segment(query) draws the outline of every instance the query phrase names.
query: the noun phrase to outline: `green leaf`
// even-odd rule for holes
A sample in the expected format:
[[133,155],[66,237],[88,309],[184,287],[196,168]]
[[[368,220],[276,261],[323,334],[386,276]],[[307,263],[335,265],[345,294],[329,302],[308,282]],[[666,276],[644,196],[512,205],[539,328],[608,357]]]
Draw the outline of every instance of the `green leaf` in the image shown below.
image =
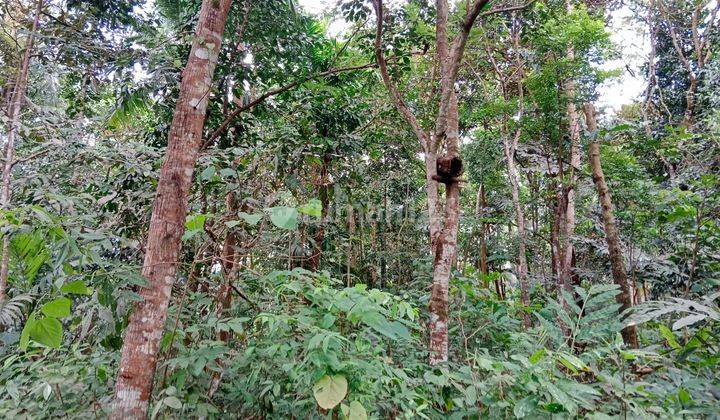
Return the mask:
[[263,218],[263,214],[251,214],[244,212],[239,212],[238,215],[241,218],[248,224],[252,226],[254,226]]
[[35,313],[33,312],[29,316],[23,329],[19,341],[19,348],[24,351],[26,350],[29,343],[30,335],[31,332],[34,327],[36,322]]
[[204,230],[205,223],[207,218],[207,214],[195,214],[187,216],[185,225],[186,231],[183,235],[182,239],[187,240],[191,238],[198,233]]
[[207,214],[194,214],[187,216],[185,225],[186,229],[191,231],[204,230],[205,222],[207,218]]
[[297,208],[302,213],[320,218],[322,214],[322,203],[317,199],[313,199],[304,205]]
[[49,317],[62,318],[70,316],[71,310],[72,301],[65,297],[60,297],[56,299],[43,305],[40,309],[43,314]]
[[290,207],[284,207],[274,207],[269,209],[270,212],[271,222],[276,226],[283,229],[292,230],[296,229],[298,224],[298,212],[296,208]]
[[679,392],[678,393],[678,398],[682,405],[685,406],[689,405],[692,401],[692,397],[688,391],[688,390],[684,388],[680,388]]
[[349,406],[342,404],[342,411],[344,416],[349,420],[367,420],[367,413],[365,409],[360,402],[356,401],[352,401]]
[[88,288],[82,280],[77,280],[72,282],[64,284],[60,289],[61,292],[65,293],[81,295],[92,295],[92,289]]
[[545,356],[546,350],[545,348],[540,348],[540,349],[531,355],[529,359],[532,364],[535,364]]
[[35,322],[33,327],[30,332],[30,338],[42,344],[52,348],[59,348],[61,344],[63,334],[62,325],[58,319],[51,317],[45,317]]
[[325,375],[317,381],[313,388],[313,394],[319,406],[327,410],[331,409],[338,405],[344,398],[347,392],[347,381],[345,377],[341,375]]
[[659,328],[661,334],[666,340],[671,347],[676,350],[679,350],[681,347],[677,341],[676,340],[672,331],[663,325],[660,325]]
[[211,180],[214,176],[216,172],[216,168],[213,166],[209,166],[203,170],[200,176],[201,181],[206,181]]
[[536,397],[528,396],[517,402],[514,407],[513,410],[514,415],[519,419],[527,416],[533,413],[537,405],[537,401]]
[[173,396],[170,396],[163,399],[163,404],[174,409],[181,409],[182,407],[182,403],[177,397]]

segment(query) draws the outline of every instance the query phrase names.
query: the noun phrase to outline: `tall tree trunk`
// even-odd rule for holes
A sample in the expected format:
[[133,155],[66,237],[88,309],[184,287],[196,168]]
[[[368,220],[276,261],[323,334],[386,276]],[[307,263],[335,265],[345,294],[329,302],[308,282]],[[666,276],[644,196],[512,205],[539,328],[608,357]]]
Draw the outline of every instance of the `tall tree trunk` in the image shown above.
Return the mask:
[[[518,259],[517,274],[520,288],[522,304],[526,307],[530,305],[529,292],[528,273],[526,251],[527,237],[525,229],[525,218],[520,197],[519,175],[514,160],[514,152],[517,147],[517,143],[520,136],[520,130],[518,129],[515,134],[513,140],[505,139],[504,144],[504,150],[507,163],[507,170],[511,188],[511,193],[518,233]],[[531,322],[529,313],[523,312],[523,321],[526,328],[531,328]]]
[[[576,222],[575,213],[575,193],[576,175],[575,171],[580,169],[580,154],[579,147],[580,133],[579,116],[575,103],[575,81],[569,78],[563,84],[564,91],[567,98],[566,112],[567,116],[570,144],[567,180],[564,180],[563,196],[564,212],[560,237],[561,257],[559,261],[560,276],[559,281],[562,288],[571,291],[571,280],[573,268],[572,264],[573,246],[572,238],[574,234]],[[571,44],[567,49],[567,60],[572,61],[575,57],[575,50]],[[562,294],[558,289],[558,298],[560,302],[565,302]],[[573,9],[570,2],[566,1],[568,13]]]
[[476,201],[476,218],[480,220],[479,237],[480,252],[477,267],[483,275],[488,275],[487,256],[487,227],[484,221],[484,212],[487,205],[485,196],[484,185],[480,184],[477,194]]
[[[511,139],[507,135],[503,137],[503,143],[509,181],[511,186],[511,195],[515,214],[519,240],[517,274],[521,295],[521,303],[526,307],[530,306],[527,258],[527,236],[525,228],[525,216],[520,197],[520,177],[515,162],[515,153],[518,147],[522,128],[518,127]],[[518,93],[519,109],[517,116],[520,124],[524,114],[523,70],[519,44],[520,28],[519,22],[513,13],[513,23],[512,27],[513,45],[516,57],[516,81]],[[523,321],[526,328],[532,327],[529,312],[523,311]]]
[[[382,0],[374,0],[373,3],[377,18],[375,45],[375,54],[382,79],[398,112],[403,116],[420,142],[425,158],[426,180],[431,250],[433,254],[433,282],[429,304],[430,320],[429,363],[434,365],[448,360],[448,291],[452,265],[456,255],[460,189],[457,177],[452,175],[443,179],[438,177],[438,150],[443,143],[445,147],[444,162],[461,162],[459,156],[458,109],[455,83],[469,34],[480,12],[487,4],[489,0],[475,0],[467,5],[466,12],[459,32],[450,44],[447,34],[447,28],[449,8],[447,0],[436,0],[436,52],[440,69],[438,112],[436,118],[434,130],[429,134],[422,126],[412,110],[408,107],[399,91],[390,78],[382,46],[382,38],[384,18]],[[445,183],[445,205],[442,214],[439,210],[438,181]]]
[[[30,61],[34,40],[34,35],[37,31],[43,6],[43,0],[38,0],[36,4],[36,11],[31,30],[27,37],[24,54],[8,105],[7,112],[8,121],[7,140],[5,147],[2,180],[2,188],[0,192],[0,205],[3,210],[9,210],[11,202],[11,175],[15,158],[15,140],[18,134],[20,122],[20,116],[26,95]],[[5,301],[7,294],[7,287],[9,272],[9,251],[10,239],[7,233],[3,235],[2,246],[2,255],[0,259],[0,302]]]
[[318,188],[318,194],[321,205],[321,216],[316,230],[313,236],[314,245],[308,263],[308,270],[315,271],[319,269],[323,252],[323,248],[325,236],[325,225],[327,222],[327,217],[329,210],[329,202],[328,183],[329,185],[328,172],[329,166],[331,159],[331,153],[326,153],[323,157],[320,169],[320,184]]
[[[630,284],[627,276],[621,248],[619,236],[614,217],[611,196],[601,165],[599,144],[594,138],[588,145],[590,165],[592,172],[592,178],[597,190],[602,212],[602,217],[612,270],[613,280],[620,288],[620,293],[616,296],[617,302],[621,305],[620,312],[624,311],[632,307],[632,296]],[[637,328],[633,325],[623,328],[622,334],[625,344],[632,348],[638,348]],[[590,103],[585,103],[584,111],[588,129],[591,133],[597,132],[597,125],[595,117],[595,107]]]
[[[218,318],[222,318],[232,304],[232,294],[233,282],[238,273],[239,257],[237,250],[239,243],[238,233],[233,228],[229,228],[223,243],[221,251],[221,262],[224,281],[220,286],[216,295],[216,313]],[[226,194],[226,214],[229,216],[237,216],[238,207],[235,192],[231,191]],[[207,396],[211,399],[219,387],[222,375],[221,371],[213,371]],[[217,340],[228,343],[233,334],[229,331],[219,331],[217,334]],[[223,365],[223,361],[220,357],[215,360],[221,368]]]
[[202,133],[214,71],[218,58],[225,24],[232,0],[203,0],[188,62],[183,72],[179,96],[169,134],[165,161],[162,166],[152,213],[142,274],[148,280],[148,285],[140,290],[143,301],[137,303],[130,318],[124,340],[115,391],[115,406],[110,417],[114,419],[140,419],[146,417],[153,386],[153,380],[156,367],[158,346],[163,333],[172,286],[175,278],[187,210],[187,196],[192,183],[192,176],[201,141]]

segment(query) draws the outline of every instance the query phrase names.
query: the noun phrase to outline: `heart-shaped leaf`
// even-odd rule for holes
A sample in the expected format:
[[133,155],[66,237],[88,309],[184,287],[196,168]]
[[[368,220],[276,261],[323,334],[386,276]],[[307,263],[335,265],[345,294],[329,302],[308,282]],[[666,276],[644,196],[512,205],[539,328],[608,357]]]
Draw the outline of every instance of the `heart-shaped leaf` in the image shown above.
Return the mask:
[[54,348],[59,348],[61,344],[63,332],[62,329],[62,325],[58,319],[51,317],[45,317],[35,322],[30,332],[30,338],[46,346]]
[[283,229],[292,230],[296,229],[298,224],[298,212],[296,208],[290,207],[274,207],[269,209],[270,213],[271,222],[276,226]]
[[344,398],[347,392],[347,381],[345,377],[341,375],[325,375],[317,381],[313,388],[313,394],[319,406],[327,410],[331,409],[338,405]]
[[65,297],[61,297],[54,300],[43,305],[40,309],[42,313],[49,317],[59,318],[63,318],[71,315],[71,310],[72,301]]

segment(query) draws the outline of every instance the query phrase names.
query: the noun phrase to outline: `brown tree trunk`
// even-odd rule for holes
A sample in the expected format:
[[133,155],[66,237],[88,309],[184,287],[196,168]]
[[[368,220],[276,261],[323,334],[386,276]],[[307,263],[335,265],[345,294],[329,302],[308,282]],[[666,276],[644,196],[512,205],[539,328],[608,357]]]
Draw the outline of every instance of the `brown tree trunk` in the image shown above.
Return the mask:
[[[228,232],[223,243],[221,254],[221,262],[224,281],[220,286],[216,296],[216,313],[218,318],[222,318],[231,306],[232,302],[232,284],[237,274],[239,259],[237,248],[239,244],[238,236],[234,228],[229,228]],[[226,196],[226,213],[229,215],[236,215],[238,208],[235,193],[231,191]],[[220,371],[213,371],[207,396],[211,399],[219,387],[222,375]],[[219,331],[217,334],[217,340],[228,343],[233,333],[229,331]],[[223,361],[220,357],[215,360],[221,368],[223,365]]]
[[311,255],[308,262],[308,269],[312,271],[317,271],[320,267],[321,260],[323,252],[323,246],[325,235],[325,225],[329,209],[328,178],[328,169],[331,159],[331,155],[327,152],[323,157],[323,161],[320,167],[320,177],[318,189],[318,194],[321,205],[321,216],[316,230],[313,236],[314,244]]
[[487,206],[484,188],[482,183],[478,189],[476,201],[476,216],[480,221],[479,235],[480,243],[480,253],[477,267],[483,275],[488,275],[487,256],[487,227],[485,222],[483,221],[485,208]]
[[[503,137],[503,143],[508,175],[511,187],[511,195],[515,214],[519,240],[517,274],[520,288],[522,305],[526,307],[530,306],[529,290],[527,256],[526,258],[527,238],[525,226],[525,216],[520,197],[520,178],[515,161],[515,153],[518,147],[521,134],[521,128],[517,128],[511,140],[507,135]],[[514,49],[516,52],[518,101],[519,101],[518,121],[520,122],[524,114],[524,102],[522,61],[519,54],[520,48],[519,44],[520,30],[519,22],[513,14],[513,25],[512,29]],[[529,313],[523,311],[523,321],[526,328],[532,327]]]
[[124,340],[115,391],[115,406],[110,417],[114,419],[140,419],[146,417],[153,386],[153,380],[156,367],[158,346],[163,333],[172,286],[175,278],[187,210],[187,196],[192,183],[192,175],[201,142],[202,133],[214,71],[220,50],[224,28],[232,0],[203,0],[188,62],[183,72],[179,96],[169,134],[165,161],[162,166],[151,219],[142,274],[148,280],[148,286],[140,289],[143,301],[137,303],[130,317]]
[[[564,183],[563,194],[564,211],[560,236],[561,257],[558,262],[560,275],[559,280],[560,286],[571,292],[571,280],[573,268],[572,264],[573,246],[572,238],[574,234],[576,221],[575,214],[575,193],[576,175],[575,171],[580,169],[580,153],[579,148],[580,132],[579,117],[575,103],[575,81],[569,78],[563,84],[564,92],[568,96],[566,110],[568,124],[570,144],[569,157],[569,165],[567,179]],[[574,48],[571,44],[567,49],[567,59],[571,61],[575,58]],[[558,288],[558,301],[564,304],[564,297]],[[572,4],[566,0],[567,11],[572,11]]]
[[[30,61],[34,40],[34,35],[37,31],[43,6],[43,0],[37,0],[36,11],[31,30],[27,38],[24,54],[8,105],[7,112],[8,121],[7,140],[5,147],[2,180],[2,188],[0,192],[0,207],[4,210],[9,210],[11,202],[11,175],[15,160],[15,140],[18,134],[20,122],[20,115],[25,99]],[[0,259],[0,303],[6,299],[9,270],[9,249],[10,241],[9,234],[4,234],[2,242],[2,255]]]
[[[588,145],[590,165],[592,172],[592,178],[597,190],[602,212],[602,217],[612,270],[613,280],[620,288],[620,292],[616,298],[622,312],[632,307],[632,294],[623,259],[619,236],[615,221],[610,191],[607,185],[601,165],[599,143],[594,139]],[[623,328],[622,334],[625,344],[632,348],[638,348],[637,328],[633,325]],[[584,110],[588,130],[592,133],[597,131],[594,106],[590,103],[585,103]]]
[[439,211],[438,180],[437,164],[439,147],[444,144],[445,148],[444,159],[459,161],[458,110],[455,83],[469,34],[480,12],[487,4],[489,0],[474,0],[468,7],[459,32],[450,44],[447,34],[447,26],[449,9],[447,0],[436,0],[436,50],[440,70],[438,111],[433,132],[427,133],[390,78],[382,46],[382,38],[384,18],[382,0],[373,0],[377,19],[375,53],[382,79],[396,108],[409,124],[419,141],[425,156],[426,180],[431,251],[433,255],[433,282],[429,304],[430,319],[428,324],[430,339],[429,344],[430,364],[434,365],[448,360],[448,291],[452,265],[456,255],[460,189],[459,180],[451,177],[442,181],[446,185],[444,212]]

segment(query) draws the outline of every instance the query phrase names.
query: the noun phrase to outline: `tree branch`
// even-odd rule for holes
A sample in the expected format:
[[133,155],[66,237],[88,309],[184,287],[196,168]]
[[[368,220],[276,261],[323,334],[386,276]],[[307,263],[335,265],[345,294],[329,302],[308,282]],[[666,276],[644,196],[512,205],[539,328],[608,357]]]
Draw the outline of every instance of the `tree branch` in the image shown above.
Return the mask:
[[373,4],[375,9],[377,20],[375,43],[375,54],[378,67],[384,84],[389,92],[394,105],[398,111],[408,123],[421,144],[422,149],[427,152],[429,147],[427,134],[422,128],[416,117],[406,104],[396,87],[391,80],[388,72],[387,65],[382,49],[383,13],[382,0],[373,0]]
[[441,62],[440,101],[440,105],[437,119],[436,136],[439,139],[445,131],[446,127],[446,120],[447,108],[450,102],[451,96],[454,91],[454,84],[456,80],[459,69],[459,64],[463,55],[469,34],[480,12],[489,2],[489,0],[475,0],[466,15],[460,31],[453,41],[450,53],[445,63]]
[[202,145],[201,150],[203,150],[211,145],[213,141],[217,139],[229,126],[234,119],[241,113],[261,103],[267,99],[278,94],[285,92],[307,81],[347,71],[353,71],[376,67],[377,63],[366,63],[368,64],[339,68],[335,68],[302,78],[281,87],[276,88],[266,92],[248,103],[240,106],[227,116],[217,129],[214,130],[208,138]]

